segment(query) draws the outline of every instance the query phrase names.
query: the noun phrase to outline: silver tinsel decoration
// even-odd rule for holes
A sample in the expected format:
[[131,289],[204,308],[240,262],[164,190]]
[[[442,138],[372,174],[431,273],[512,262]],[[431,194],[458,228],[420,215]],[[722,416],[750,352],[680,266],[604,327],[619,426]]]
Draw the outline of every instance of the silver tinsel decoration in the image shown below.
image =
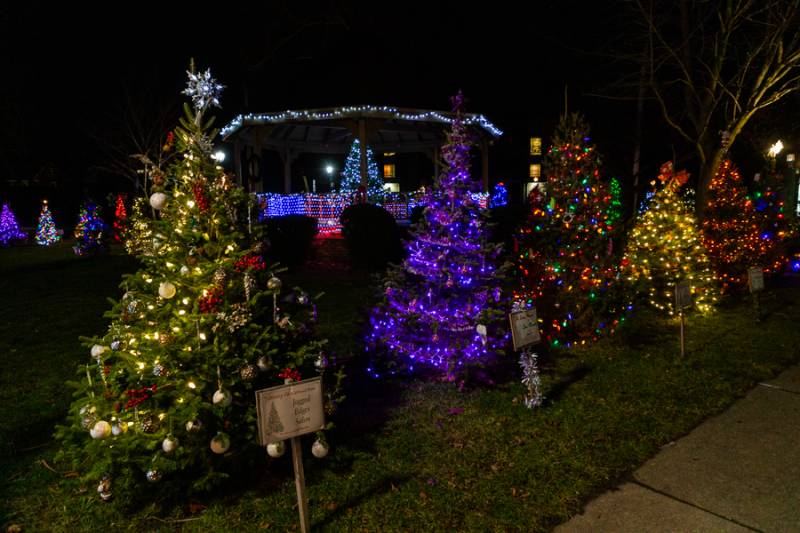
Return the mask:
[[542,406],[543,398],[541,391],[541,382],[538,365],[538,354],[525,350],[520,355],[519,363],[522,369],[523,375],[521,382],[528,389],[524,399],[524,405],[530,409]]
[[250,320],[252,315],[246,305],[247,304],[233,304],[231,308],[230,312],[221,312],[216,315],[217,320],[220,321],[211,328],[215,332],[224,326],[228,332],[233,333],[240,328],[246,325]]
[[243,284],[245,293],[246,301],[250,300],[251,293],[256,287],[256,280],[250,272],[245,272],[243,278]]

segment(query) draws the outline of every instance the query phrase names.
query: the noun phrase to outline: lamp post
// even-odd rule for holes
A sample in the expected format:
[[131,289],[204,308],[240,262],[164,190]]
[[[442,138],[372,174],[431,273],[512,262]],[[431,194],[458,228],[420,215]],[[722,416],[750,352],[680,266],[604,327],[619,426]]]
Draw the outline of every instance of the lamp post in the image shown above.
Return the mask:
[[770,169],[773,173],[776,168],[776,160],[779,153],[783,150],[784,146],[781,140],[779,140],[770,147],[768,151],[768,155],[770,158]]
[[333,190],[333,174],[335,169],[333,165],[329,163],[325,167],[325,173],[327,174],[329,182],[330,182],[330,190]]

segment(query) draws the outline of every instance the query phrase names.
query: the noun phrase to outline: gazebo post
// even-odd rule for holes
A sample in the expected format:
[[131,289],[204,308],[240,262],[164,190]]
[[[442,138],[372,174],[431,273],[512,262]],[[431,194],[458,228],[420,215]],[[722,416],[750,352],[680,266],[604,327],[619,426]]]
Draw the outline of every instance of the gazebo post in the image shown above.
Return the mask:
[[242,164],[241,153],[241,144],[238,139],[234,143],[234,164],[235,170],[239,183],[242,184],[243,180]]
[[480,148],[481,152],[482,170],[482,187],[484,192],[489,192],[489,149],[488,142],[485,140],[481,140]]
[[284,194],[291,194],[291,179],[292,175],[291,171],[292,163],[291,150],[288,146],[283,153],[284,171]]
[[367,152],[367,146],[366,123],[365,119],[358,119],[358,133],[360,145],[360,183],[366,188],[368,185],[368,175]]

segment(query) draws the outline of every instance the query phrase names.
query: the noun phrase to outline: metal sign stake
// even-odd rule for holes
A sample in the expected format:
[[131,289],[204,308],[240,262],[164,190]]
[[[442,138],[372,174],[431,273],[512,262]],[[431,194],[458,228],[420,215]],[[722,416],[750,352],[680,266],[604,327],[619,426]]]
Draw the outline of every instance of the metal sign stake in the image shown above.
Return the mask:
[[680,312],[680,355],[682,359],[685,355],[685,345],[684,322],[684,313]]
[[300,523],[302,533],[307,533],[310,531],[309,520],[309,515],[308,500],[306,495],[301,443],[299,437],[292,437],[291,442],[292,454],[297,498]]

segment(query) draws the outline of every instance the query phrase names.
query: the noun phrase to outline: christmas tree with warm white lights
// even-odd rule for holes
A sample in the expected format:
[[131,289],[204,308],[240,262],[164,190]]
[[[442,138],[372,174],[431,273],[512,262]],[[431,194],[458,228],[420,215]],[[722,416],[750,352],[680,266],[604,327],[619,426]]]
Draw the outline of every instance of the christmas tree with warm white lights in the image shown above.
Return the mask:
[[462,97],[460,93],[453,100],[456,116],[446,144],[442,150],[445,168],[424,200],[425,209],[421,220],[413,229],[414,239],[407,244],[408,255],[401,265],[390,268],[385,285],[385,301],[372,314],[369,342],[375,349],[388,351],[391,361],[398,362],[412,370],[422,367],[432,369],[451,378],[464,373],[469,367],[493,362],[507,340],[505,302],[501,295],[501,281],[505,269],[497,262],[502,247],[489,242],[487,215],[474,201],[470,194],[479,190],[479,183],[471,177],[469,169],[471,141],[461,115]]
[[[247,212],[254,201],[211,156],[215,131],[205,113],[210,105],[217,105],[220,86],[208,73],[191,73],[187,93],[194,99],[175,132],[177,154],[164,171],[165,179],[151,191],[150,204],[157,212],[157,218],[143,217],[139,222],[150,229],[137,235],[151,240],[139,258],[144,268],[123,278],[125,293],[108,314],[112,319],[107,334],[84,340],[92,356],[78,370],[75,398],[69,413],[69,424],[58,429],[63,457],[88,480],[94,480],[102,499],[158,496],[188,489],[205,489],[264,460],[265,455],[257,440],[255,390],[322,374],[327,364],[319,342],[309,339],[315,316],[310,298],[297,288],[281,293],[282,283],[267,266],[261,226],[248,224]],[[327,389],[326,412],[332,413],[335,386]]]
[[663,184],[663,188],[654,194],[646,212],[639,217],[631,233],[622,263],[622,275],[636,293],[647,300],[650,305],[671,315],[675,315],[675,287],[679,282],[689,281],[695,308],[704,313],[711,311],[718,298],[718,288],[708,255],[702,241],[703,237],[694,216],[678,193],[679,189],[685,184],[689,176],[685,171],[675,172],[672,163],[662,165],[659,179]]

